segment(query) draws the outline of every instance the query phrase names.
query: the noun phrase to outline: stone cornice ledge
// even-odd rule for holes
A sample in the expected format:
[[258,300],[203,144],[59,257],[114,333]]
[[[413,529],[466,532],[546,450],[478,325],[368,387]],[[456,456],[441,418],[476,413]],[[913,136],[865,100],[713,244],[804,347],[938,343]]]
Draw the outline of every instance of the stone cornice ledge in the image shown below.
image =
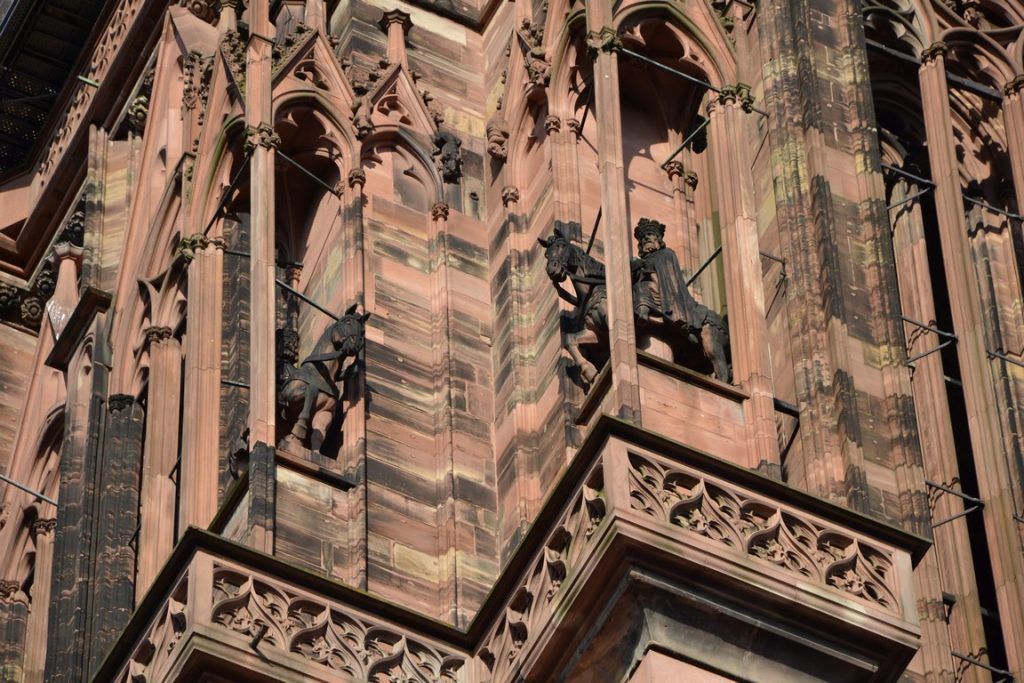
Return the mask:
[[[602,416],[595,424],[467,630],[459,629],[198,528],[188,529],[93,680],[161,680],[187,673],[191,666],[274,663],[310,680],[336,680],[348,660],[358,661],[363,676],[387,661],[411,675],[425,675],[419,664],[428,662],[435,680],[501,681],[564,669],[597,610],[622,592],[615,589],[639,568],[674,576],[680,584],[744,598],[765,622],[778,619],[826,634],[850,657],[874,661],[872,680],[893,680],[915,651],[918,636],[911,570],[930,542],[611,417]],[[365,643],[359,652],[344,650],[342,635]]]

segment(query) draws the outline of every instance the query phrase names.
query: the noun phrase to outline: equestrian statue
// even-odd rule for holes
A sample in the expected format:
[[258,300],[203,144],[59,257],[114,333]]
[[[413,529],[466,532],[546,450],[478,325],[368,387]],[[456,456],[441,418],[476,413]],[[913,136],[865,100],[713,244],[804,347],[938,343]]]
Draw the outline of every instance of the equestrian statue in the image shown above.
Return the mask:
[[278,398],[285,424],[292,424],[291,430],[278,447],[284,447],[287,442],[296,442],[315,451],[319,451],[325,439],[327,428],[333,421],[347,382],[352,378],[357,367],[358,357],[365,344],[365,324],[371,313],[356,314],[357,304],[353,304],[322,333],[313,350],[299,365],[285,364],[281,370],[281,380]]
[[[631,261],[635,321],[638,334],[660,339],[672,350],[675,361],[725,382],[732,382],[731,370],[728,360],[728,329],[723,317],[695,300],[689,290],[675,252],[664,244],[664,224],[642,217],[634,230],[639,256]],[[559,296],[573,306],[561,342],[588,384],[593,382],[598,372],[594,360],[606,358],[608,350],[607,288],[604,265],[573,242],[560,227],[556,227],[552,237],[537,240],[545,248],[546,270]],[[571,292],[563,285],[567,280],[571,286]]]

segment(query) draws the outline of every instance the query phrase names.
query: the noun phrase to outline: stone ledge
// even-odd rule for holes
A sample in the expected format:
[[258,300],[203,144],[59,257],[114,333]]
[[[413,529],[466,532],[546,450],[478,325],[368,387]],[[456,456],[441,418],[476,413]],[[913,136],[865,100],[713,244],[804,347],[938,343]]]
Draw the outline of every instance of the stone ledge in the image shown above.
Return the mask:
[[[928,547],[927,541],[800,492],[757,473],[682,446],[630,424],[603,415],[595,425],[473,621],[464,631],[199,529],[189,529],[94,679],[103,681],[181,671],[191,652],[213,657],[212,650],[250,652],[250,643],[280,667],[323,680],[338,680],[349,655],[369,666],[388,660],[406,668],[428,660],[450,672],[449,681],[530,680],[574,664],[597,613],[612,608],[629,573],[657,570],[686,592],[743,599],[745,624],[755,624],[798,648],[806,647],[870,673],[869,680],[893,680],[916,650],[918,635],[910,567]],[[363,644],[361,652],[334,654],[334,668],[317,662],[339,644],[329,640],[298,641],[315,630],[323,638],[329,623]],[[210,647],[178,647],[192,635]],[[232,667],[246,658],[229,656],[222,664]],[[381,636],[370,645],[368,633]]]

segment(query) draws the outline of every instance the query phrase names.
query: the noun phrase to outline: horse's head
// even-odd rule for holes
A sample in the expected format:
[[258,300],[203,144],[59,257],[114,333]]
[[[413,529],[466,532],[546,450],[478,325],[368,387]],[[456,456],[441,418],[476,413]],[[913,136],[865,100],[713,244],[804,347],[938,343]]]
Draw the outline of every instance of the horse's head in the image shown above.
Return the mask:
[[578,249],[563,232],[560,227],[556,227],[552,236],[548,239],[538,238],[538,242],[545,248],[546,270],[549,277],[553,282],[560,283],[564,281],[578,264],[574,254]]
[[362,314],[356,314],[358,304],[352,304],[334,325],[335,332],[332,336],[335,347],[345,356],[356,356],[363,348],[365,341],[365,323],[371,314],[367,312]]

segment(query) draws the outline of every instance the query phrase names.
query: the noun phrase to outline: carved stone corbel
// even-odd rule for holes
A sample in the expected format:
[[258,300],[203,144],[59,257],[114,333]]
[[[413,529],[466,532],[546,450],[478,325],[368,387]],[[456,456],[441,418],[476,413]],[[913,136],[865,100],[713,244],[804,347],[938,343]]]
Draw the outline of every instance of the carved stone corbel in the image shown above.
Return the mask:
[[502,190],[501,196],[503,204],[506,208],[511,203],[517,203],[520,199],[520,192],[518,188],[513,186],[505,186]]
[[493,158],[500,161],[506,161],[508,153],[507,145],[509,133],[502,125],[497,122],[492,122],[487,125],[486,131],[487,143],[487,152]]
[[444,202],[436,202],[431,209],[432,218],[436,221],[445,221],[448,219],[450,211],[450,207],[448,203]]

